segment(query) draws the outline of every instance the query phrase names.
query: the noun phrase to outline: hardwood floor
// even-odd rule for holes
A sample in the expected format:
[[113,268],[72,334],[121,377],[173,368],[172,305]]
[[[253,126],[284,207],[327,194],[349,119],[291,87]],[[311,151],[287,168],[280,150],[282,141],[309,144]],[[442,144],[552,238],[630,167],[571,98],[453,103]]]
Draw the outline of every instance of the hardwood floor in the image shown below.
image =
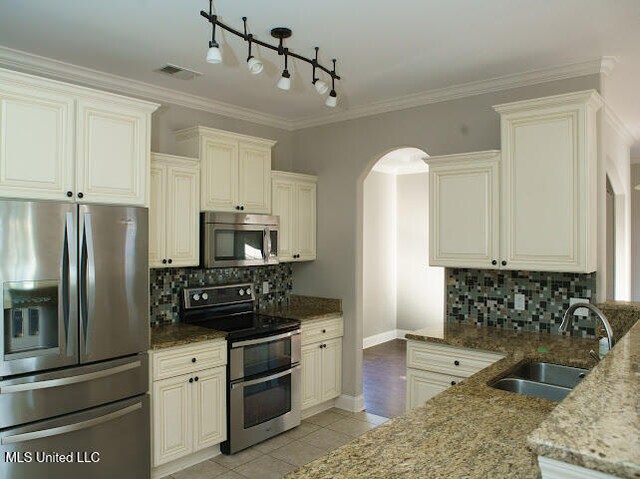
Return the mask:
[[405,413],[406,387],[406,365],[405,361],[406,351],[406,340],[395,339],[363,350],[363,384],[365,407],[366,411],[373,414],[389,418]]

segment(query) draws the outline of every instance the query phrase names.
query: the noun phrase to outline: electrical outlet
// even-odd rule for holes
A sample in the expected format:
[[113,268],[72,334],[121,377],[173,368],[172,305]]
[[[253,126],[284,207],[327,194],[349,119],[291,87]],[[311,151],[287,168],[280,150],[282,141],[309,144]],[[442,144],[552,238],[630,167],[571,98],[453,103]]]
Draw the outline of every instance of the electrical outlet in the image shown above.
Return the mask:
[[[583,317],[587,317],[589,315],[589,311],[585,308],[579,308],[575,311],[574,315]],[[589,302],[589,300],[584,298],[570,298],[570,306],[576,303]]]
[[520,293],[516,293],[515,295],[514,293],[514,309],[518,311],[524,311],[525,309],[525,295]]
[[264,281],[262,287],[262,293],[264,294],[268,294],[269,292],[269,283],[268,281]]

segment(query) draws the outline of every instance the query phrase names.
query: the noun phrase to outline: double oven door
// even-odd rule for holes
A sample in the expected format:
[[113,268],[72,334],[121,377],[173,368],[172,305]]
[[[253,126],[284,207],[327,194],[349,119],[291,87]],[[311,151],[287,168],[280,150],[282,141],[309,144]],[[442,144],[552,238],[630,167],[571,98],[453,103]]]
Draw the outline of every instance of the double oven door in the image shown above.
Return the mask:
[[301,404],[300,391],[300,329],[267,337],[231,342],[229,358],[228,413],[228,439],[222,446],[222,451],[231,454],[299,425]]

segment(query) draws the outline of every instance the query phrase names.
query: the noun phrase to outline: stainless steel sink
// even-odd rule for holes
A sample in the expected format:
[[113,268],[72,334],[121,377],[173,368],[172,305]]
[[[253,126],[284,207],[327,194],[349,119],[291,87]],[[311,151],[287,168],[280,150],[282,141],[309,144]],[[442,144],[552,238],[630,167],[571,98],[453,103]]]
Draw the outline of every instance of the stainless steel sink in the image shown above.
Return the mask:
[[578,368],[542,362],[530,362],[523,365],[508,376],[511,377],[521,378],[541,383],[555,385],[573,389],[588,373],[590,370]]
[[553,401],[560,401],[566,397],[571,392],[571,388],[542,383],[519,378],[514,378],[508,377],[499,380],[492,384],[493,387],[499,389],[516,393],[529,395]]
[[565,398],[574,387],[590,372],[585,369],[534,361],[524,364],[506,376],[490,384],[494,388],[521,394],[530,395],[554,401],[560,401]]

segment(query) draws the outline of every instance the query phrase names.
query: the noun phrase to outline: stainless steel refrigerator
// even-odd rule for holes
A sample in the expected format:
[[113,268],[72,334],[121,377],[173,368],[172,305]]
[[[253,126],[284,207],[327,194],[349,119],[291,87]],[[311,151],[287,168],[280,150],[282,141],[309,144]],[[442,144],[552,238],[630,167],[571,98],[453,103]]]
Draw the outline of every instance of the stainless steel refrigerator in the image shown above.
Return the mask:
[[148,391],[148,212],[143,208],[21,201],[0,201],[0,291],[3,307],[3,323],[0,329],[0,477],[4,479],[53,479],[77,477],[132,479],[148,478],[150,474],[150,437]]

